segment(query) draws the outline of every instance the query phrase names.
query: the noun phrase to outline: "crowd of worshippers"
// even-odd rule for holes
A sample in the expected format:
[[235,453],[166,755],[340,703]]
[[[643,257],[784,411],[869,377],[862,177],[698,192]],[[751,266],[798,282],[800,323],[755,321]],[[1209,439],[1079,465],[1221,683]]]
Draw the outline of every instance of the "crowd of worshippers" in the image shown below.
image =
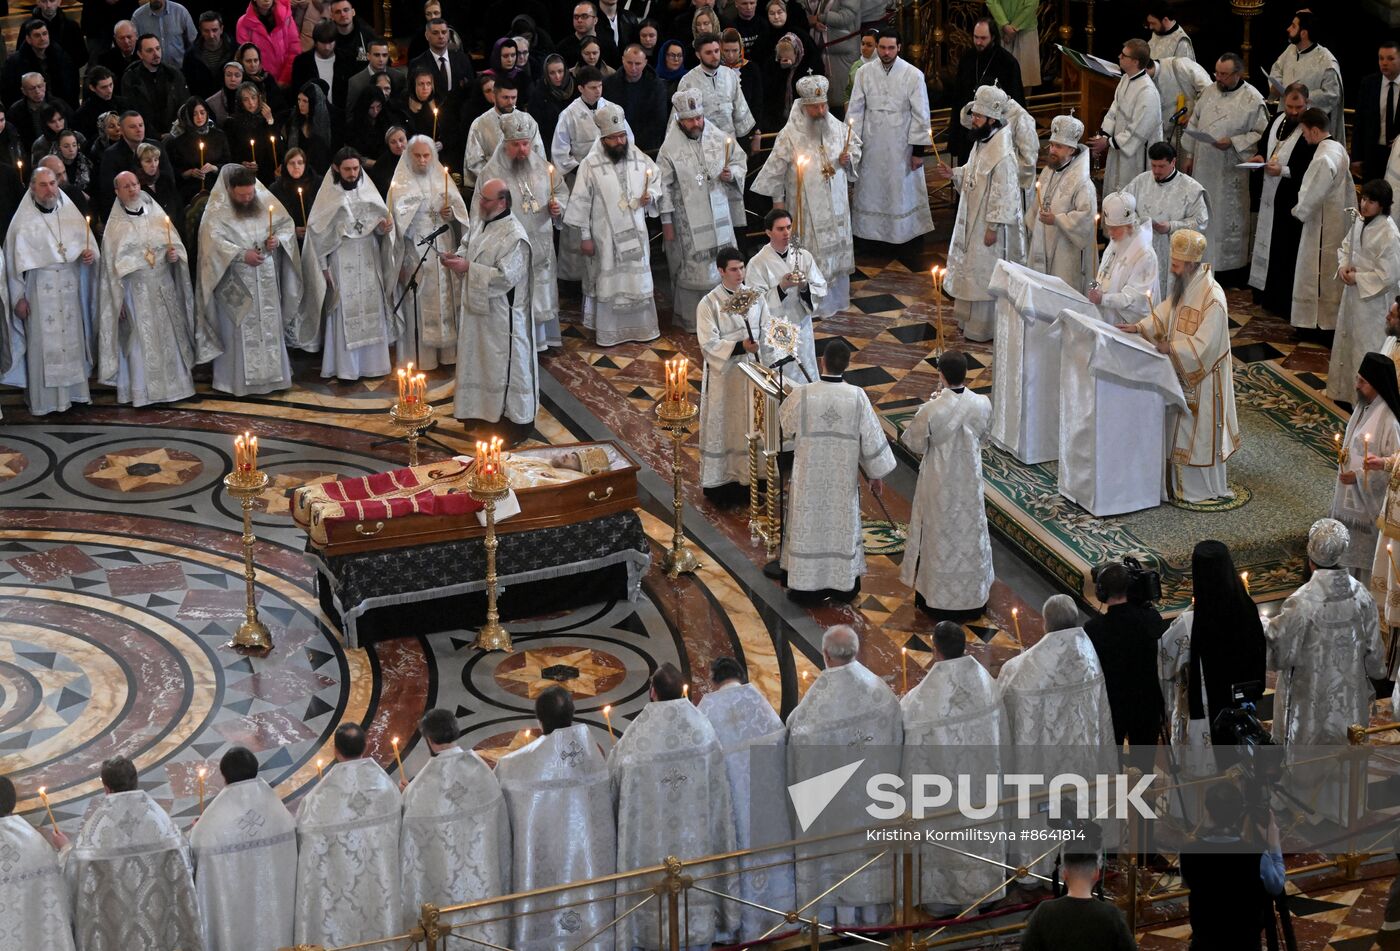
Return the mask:
[[[1347,727],[1366,718],[1374,681],[1388,676],[1374,602],[1341,563],[1350,541],[1345,525],[1323,518],[1310,529],[1307,550],[1313,574],[1272,619],[1262,620],[1223,543],[1200,542],[1192,557],[1193,607],[1167,626],[1137,568],[1127,563],[1107,565],[1094,578],[1102,613],[1084,623],[1072,598],[1055,594],[1042,606],[1045,634],[993,674],[966,650],[967,631],[950,620],[934,625],[930,667],[901,695],[860,661],[861,641],[850,626],[830,627],[821,639],[822,666],[784,722],[738,661],[718,657],[694,697],[680,670],[666,662],[651,675],[649,700],[629,723],[607,719],[611,748],[601,748],[602,726],[576,718],[571,693],[556,684],[535,698],[539,737],[527,732],[492,766],[459,742],[459,722],[448,710],[430,709],[418,724],[427,764],[394,777],[367,753],[366,733],[354,723],[335,730],[333,763],[300,799],[295,819],[259,772],[258,757],[239,746],[221,756],[211,799],[186,831],[140,786],[134,763],[120,756],[102,764],[102,787],[74,830],[15,815],[16,788],[0,777],[0,840],[11,857],[0,890],[0,922],[16,947],[91,950],[116,947],[175,947],[213,951],[305,945],[338,946],[403,933],[416,925],[423,902],[443,906],[532,892],[508,908],[487,904],[466,914],[471,939],[497,947],[544,948],[566,935],[621,948],[658,948],[658,907],[645,902],[620,920],[626,881],[549,889],[682,860],[775,848],[693,869],[715,885],[686,894],[685,947],[753,941],[783,922],[765,909],[804,908],[832,925],[880,926],[894,901],[890,857],[874,862],[863,848],[782,847],[797,837],[784,790],[832,769],[831,751],[861,748],[863,775],[892,774],[1113,773],[1123,764],[1151,770],[1174,760],[1177,781],[1208,774],[1241,738],[1219,714],[1238,706],[1238,688],[1278,671],[1272,738],[1285,747],[1344,745]],[[1231,780],[1205,797],[1205,814],[1181,817],[1213,841],[1247,843],[1236,855],[1181,857],[1193,928],[1205,947],[1255,947],[1269,899],[1284,888],[1277,824],[1244,814],[1241,790]],[[921,903],[934,916],[975,913],[1029,886],[1055,862],[1032,842],[998,837],[955,852],[932,842],[918,846]],[[1103,858],[1083,845],[1065,848],[1066,897],[1039,905],[1029,920],[1025,947],[1135,947],[1120,910],[1089,897]],[[801,830],[812,838],[863,828],[863,779]],[[1330,771],[1296,792],[1312,806],[1308,822],[1342,821],[1349,798]],[[948,831],[970,820],[947,818]]]

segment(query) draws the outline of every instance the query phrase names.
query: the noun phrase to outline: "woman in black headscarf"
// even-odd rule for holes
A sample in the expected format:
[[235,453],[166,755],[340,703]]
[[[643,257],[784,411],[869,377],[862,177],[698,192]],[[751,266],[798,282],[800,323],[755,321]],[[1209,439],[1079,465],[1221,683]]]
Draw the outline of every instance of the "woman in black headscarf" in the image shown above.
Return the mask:
[[[274,118],[263,97],[262,88],[255,83],[246,82],[238,89],[239,109],[223,126],[230,148],[230,161],[238,162],[255,171],[259,180],[267,184],[275,179],[275,171],[272,156],[273,143],[269,140],[276,138]],[[278,154],[284,151],[279,142]]]
[[298,238],[304,237],[306,214],[313,205],[324,174],[308,164],[306,154],[298,147],[287,149],[278,177],[270,188],[271,193],[280,200],[294,221]]
[[561,56],[552,53],[545,59],[544,78],[533,89],[527,111],[538,123],[546,154],[550,154],[553,139],[559,116],[577,94],[574,79]]
[[208,185],[211,189],[218,169],[229,161],[229,146],[224,132],[215,127],[205,101],[193,95],[181,107],[169,135],[162,141],[162,147],[172,167],[181,196],[188,202]]
[[299,148],[305,153],[312,167],[324,169],[329,167],[332,154],[334,133],[331,115],[322,80],[313,79],[306,82],[296,95],[293,108],[289,114],[283,127],[282,136],[286,149]]

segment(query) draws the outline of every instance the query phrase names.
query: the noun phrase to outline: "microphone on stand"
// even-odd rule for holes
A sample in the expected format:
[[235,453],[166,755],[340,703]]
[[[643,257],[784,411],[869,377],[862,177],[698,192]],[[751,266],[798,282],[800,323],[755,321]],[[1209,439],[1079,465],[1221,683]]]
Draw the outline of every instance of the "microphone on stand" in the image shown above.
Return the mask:
[[451,221],[445,223],[429,234],[418,240],[417,245],[422,246],[428,244],[433,241],[439,236],[448,231],[451,226]]

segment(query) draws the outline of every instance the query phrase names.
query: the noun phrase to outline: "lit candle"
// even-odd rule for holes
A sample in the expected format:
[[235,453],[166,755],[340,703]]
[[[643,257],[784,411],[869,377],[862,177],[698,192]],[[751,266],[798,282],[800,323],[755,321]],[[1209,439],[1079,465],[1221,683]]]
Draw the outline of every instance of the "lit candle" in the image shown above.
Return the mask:
[[415,399],[421,402],[426,402],[426,374],[421,372],[416,376],[416,388]]
[[173,244],[171,236],[171,219],[167,214],[164,221],[165,225],[165,232],[168,246]]
[[1240,577],[1247,595],[1250,595],[1249,574],[1248,570],[1240,572]]
[[254,162],[257,161],[256,157],[255,140],[250,138],[249,142],[250,148],[250,160]]
[[247,441],[248,449],[248,462],[250,471],[257,471],[258,439],[256,436],[249,436]]
[[85,251],[90,250],[91,228],[91,216],[87,215],[85,218],[86,229],[85,230]]
[[50,803],[46,794],[46,787],[39,787],[38,792],[47,813],[51,829],[56,830],[56,821]]
[[552,195],[555,183],[555,166],[551,163],[547,163],[550,197],[552,200]]
[[321,758],[316,759],[316,765],[318,781],[323,777],[324,760]]
[[907,647],[901,647],[901,694],[907,694],[908,690],[907,677]]
[[399,746],[399,738],[395,736],[391,738],[391,743],[393,748],[395,761],[400,775],[406,778],[406,776],[401,758]]
[[445,164],[443,168],[444,176],[444,202],[446,202],[450,183],[450,172],[448,167]]
[[683,698],[688,700],[688,695],[689,685],[684,683],[682,690]]
[[405,404],[406,398],[406,392],[405,388],[406,378],[406,374],[403,368],[397,369],[398,395],[398,403],[401,405]]
[[274,168],[277,166],[276,135],[270,135],[269,140],[271,147],[273,163]]
[[205,143],[202,139],[198,142],[198,146],[200,157],[200,164],[201,172],[205,163],[204,159],[205,147]]
[[433,128],[432,137],[436,142],[438,123],[439,111],[436,105],[432,106],[433,120]]
[[235,472],[240,473],[244,472],[245,457],[244,438],[241,436],[236,436],[234,441],[235,461]]
[[23,180],[23,170],[24,164],[22,160],[16,160],[16,164],[18,173],[21,180]]
[[725,142],[724,163],[727,167],[730,161],[732,140],[730,137],[726,137]]
[[304,227],[306,220],[306,212],[304,202],[304,194],[302,186],[298,186],[297,191],[299,200],[299,204]]
[[1019,608],[1013,607],[1012,613],[1013,619],[1013,623],[1016,639],[1019,646],[1022,642],[1022,636],[1019,621]]
[[611,705],[605,705],[602,710],[606,725],[609,733],[614,742],[616,741],[616,735],[610,717]]
[[205,801],[205,783],[206,767],[200,766],[197,771],[198,792],[199,802],[199,811],[201,815],[204,811]]
[[800,239],[802,232],[803,188],[804,175],[807,158],[804,154],[796,159],[796,192],[794,210],[794,235]]

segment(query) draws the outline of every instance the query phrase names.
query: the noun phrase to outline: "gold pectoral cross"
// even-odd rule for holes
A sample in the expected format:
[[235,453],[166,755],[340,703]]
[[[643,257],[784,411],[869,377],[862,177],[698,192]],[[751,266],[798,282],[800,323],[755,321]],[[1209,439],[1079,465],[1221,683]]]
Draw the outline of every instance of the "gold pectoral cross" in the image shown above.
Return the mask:
[[148,267],[154,268],[157,261],[157,254],[154,248],[148,247],[144,254],[145,259],[148,264]]

